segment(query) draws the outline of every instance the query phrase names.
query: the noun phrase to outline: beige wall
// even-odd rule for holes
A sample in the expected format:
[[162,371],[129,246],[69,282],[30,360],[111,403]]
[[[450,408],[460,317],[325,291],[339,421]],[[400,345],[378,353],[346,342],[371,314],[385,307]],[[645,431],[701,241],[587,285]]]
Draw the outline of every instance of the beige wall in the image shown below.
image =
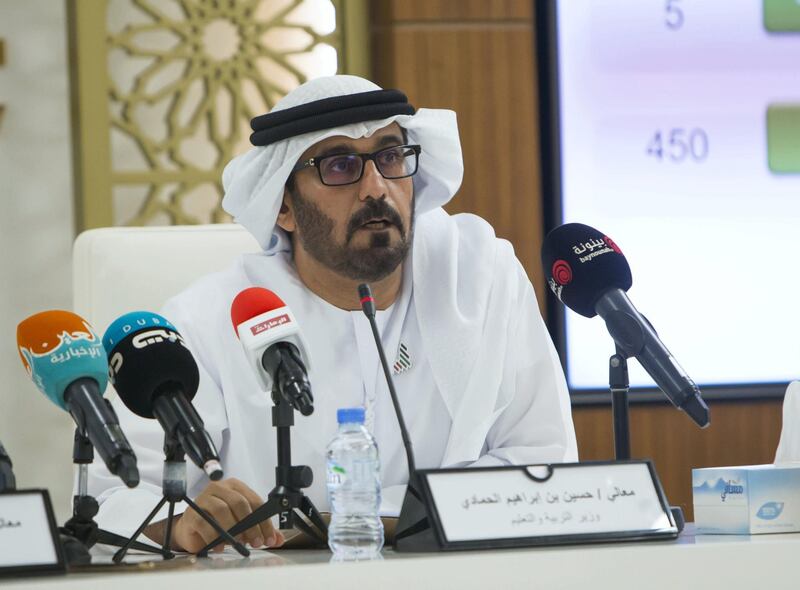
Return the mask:
[[17,323],[31,314],[46,309],[71,307],[71,248],[73,237],[72,188],[68,75],[65,2],[50,0],[0,0],[0,38],[5,40],[6,65],[0,67],[0,103],[5,105],[5,116],[0,129],[0,306],[0,437],[12,458],[19,487],[44,487],[50,489],[59,522],[63,521],[70,509],[72,470],[71,463],[72,419],[44,397],[27,377],[16,351],[15,338]]

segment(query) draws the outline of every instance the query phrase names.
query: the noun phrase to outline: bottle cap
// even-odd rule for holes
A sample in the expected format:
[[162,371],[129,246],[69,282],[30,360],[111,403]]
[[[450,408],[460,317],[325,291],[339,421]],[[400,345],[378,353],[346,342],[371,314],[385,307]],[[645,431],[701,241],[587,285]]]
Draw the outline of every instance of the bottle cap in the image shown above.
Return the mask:
[[339,424],[352,423],[358,423],[363,424],[365,419],[365,410],[361,407],[356,407],[354,408],[342,408],[337,411],[337,420]]

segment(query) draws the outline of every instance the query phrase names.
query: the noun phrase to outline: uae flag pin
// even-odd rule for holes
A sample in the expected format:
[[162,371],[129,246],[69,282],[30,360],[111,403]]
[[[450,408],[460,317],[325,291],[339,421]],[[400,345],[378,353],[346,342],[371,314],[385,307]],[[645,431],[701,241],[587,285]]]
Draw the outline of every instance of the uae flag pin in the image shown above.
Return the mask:
[[403,373],[412,367],[411,359],[407,345],[401,342],[399,346],[398,353],[392,371],[395,376]]

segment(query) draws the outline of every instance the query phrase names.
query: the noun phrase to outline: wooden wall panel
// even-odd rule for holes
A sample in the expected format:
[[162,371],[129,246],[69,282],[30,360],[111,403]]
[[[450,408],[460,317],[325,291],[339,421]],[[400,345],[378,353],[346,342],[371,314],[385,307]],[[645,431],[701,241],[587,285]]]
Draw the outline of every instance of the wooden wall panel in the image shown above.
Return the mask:
[[440,23],[447,21],[467,21],[471,20],[484,21],[514,19],[523,19],[530,20],[532,16],[532,2],[515,0],[403,0],[399,1],[373,0],[374,9],[384,11],[384,17],[395,23],[427,21],[432,21]]
[[[535,287],[541,306],[544,301],[544,286],[538,257],[543,233],[538,117],[532,0],[375,0],[371,1],[372,78],[382,86],[403,89],[416,106],[453,109],[457,112],[465,163],[465,178],[460,192],[448,208],[449,212],[470,211],[486,218],[500,236],[511,240]],[[711,404],[712,425],[702,432],[682,413],[665,404],[632,405],[631,413],[633,456],[653,458],[671,503],[682,506],[690,520],[694,517],[691,502],[691,471],[693,467],[764,463],[773,460],[781,425],[780,400],[757,402],[720,402]],[[614,455],[610,407],[574,407],[575,426],[582,459],[608,459]]]
[[[539,255],[542,236],[539,153],[538,111],[535,77],[533,26],[528,2],[408,2],[380,2],[382,10],[373,29],[373,70],[375,81],[385,87],[397,87],[406,92],[414,106],[451,109],[457,112],[464,156],[465,174],[461,190],[447,208],[449,212],[473,212],[490,222],[499,236],[511,241],[519,258],[532,280],[542,309],[544,304],[544,282],[541,278]],[[499,18],[515,17],[514,21],[488,22],[483,26],[451,20],[462,3],[466,14],[479,15],[481,6],[485,15],[497,13]],[[435,5],[443,8],[440,20],[432,23]],[[426,8],[416,15],[411,12],[412,4]],[[392,20],[394,12],[412,21]],[[476,7],[472,13],[467,10],[470,5]],[[418,23],[423,18],[430,22]]]
[[[682,506],[689,520],[693,520],[691,481],[691,468],[702,467],[772,463],[780,434],[782,400],[741,402],[710,402],[711,424],[705,429],[698,429],[686,415],[670,405],[632,405],[630,414],[631,422],[631,448],[633,458],[652,458],[671,504]],[[610,406],[589,407],[574,407],[573,414],[578,440],[581,460],[603,460],[613,458],[613,427]]]

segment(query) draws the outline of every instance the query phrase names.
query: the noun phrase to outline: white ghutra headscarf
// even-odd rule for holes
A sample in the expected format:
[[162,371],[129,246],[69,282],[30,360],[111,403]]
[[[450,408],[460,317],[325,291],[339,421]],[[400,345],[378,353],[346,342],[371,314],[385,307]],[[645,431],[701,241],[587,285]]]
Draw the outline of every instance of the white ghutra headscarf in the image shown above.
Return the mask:
[[[463,162],[455,113],[449,110],[437,109],[419,109],[414,115],[396,115],[378,120],[356,123],[305,133],[266,145],[254,147],[246,153],[233,159],[226,167],[223,173],[224,198],[223,207],[239,223],[251,232],[265,251],[272,252],[288,249],[288,241],[283,231],[275,225],[283,198],[285,184],[301,155],[311,146],[329,137],[342,136],[353,138],[367,137],[395,121],[408,132],[409,143],[422,145],[418,171],[413,178],[416,199],[415,212],[417,216],[442,206],[450,200],[459,188],[463,175]],[[329,98],[381,90],[376,84],[356,76],[341,75],[314,79],[296,88],[277,103],[271,113]]]

